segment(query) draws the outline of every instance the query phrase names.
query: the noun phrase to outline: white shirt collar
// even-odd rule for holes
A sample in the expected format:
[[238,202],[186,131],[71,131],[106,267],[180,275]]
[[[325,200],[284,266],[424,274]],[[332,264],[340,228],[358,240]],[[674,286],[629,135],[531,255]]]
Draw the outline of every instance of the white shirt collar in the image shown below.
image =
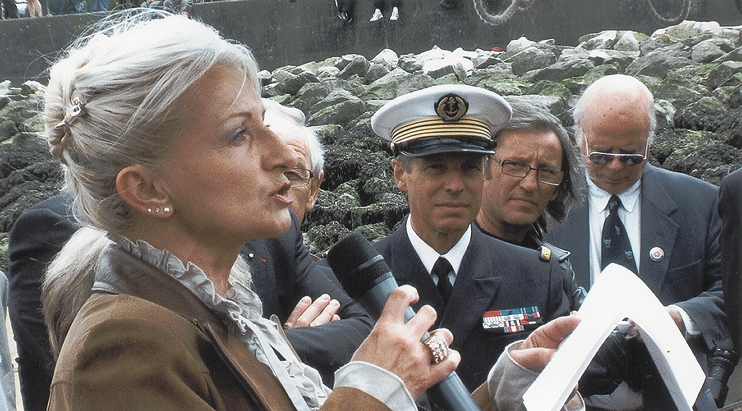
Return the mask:
[[454,272],[458,273],[463,257],[470,242],[471,236],[471,224],[467,229],[457,243],[446,253],[441,255],[417,235],[412,226],[411,220],[408,216],[406,224],[406,230],[410,241],[425,267],[430,274],[433,266],[439,257],[445,257],[453,267]]
[[[607,208],[608,203],[612,195],[598,186],[588,177],[587,179],[590,199],[589,204],[595,214],[608,213]],[[623,207],[631,214],[638,203],[641,192],[641,178],[626,190],[617,194],[621,201]]]

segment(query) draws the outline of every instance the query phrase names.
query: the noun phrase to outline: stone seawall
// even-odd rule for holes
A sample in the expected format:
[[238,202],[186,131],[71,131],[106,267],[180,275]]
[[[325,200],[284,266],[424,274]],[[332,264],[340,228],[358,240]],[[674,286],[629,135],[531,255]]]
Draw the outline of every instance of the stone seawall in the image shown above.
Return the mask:
[[[507,23],[497,26],[488,25],[478,17],[470,0],[460,0],[461,7],[451,11],[442,10],[437,0],[402,0],[401,17],[396,23],[385,20],[374,23],[368,21],[373,11],[373,2],[369,0],[355,0],[355,19],[345,26],[337,19],[334,0],[242,0],[194,4],[193,16],[213,25],[227,37],[241,41],[252,48],[261,67],[270,70],[290,64],[295,65],[350,53],[359,54],[371,58],[387,47],[401,54],[422,52],[436,46],[450,50],[460,47],[469,50],[505,47],[511,40],[524,36],[533,40],[555,39],[556,44],[576,45],[582,35],[609,29],[631,30],[649,34],[661,27],[649,14],[643,0],[547,0],[535,2],[525,11],[517,12]],[[103,17],[105,13],[86,13],[74,15],[0,21],[0,80],[8,79],[18,84],[30,79],[46,83],[45,70],[60,50],[91,23]],[[688,20],[719,22],[722,26],[742,25],[742,15],[735,5],[735,0],[694,0]],[[681,0],[652,0],[658,10],[669,18],[679,14]],[[505,7],[510,1],[483,0],[493,13]]]

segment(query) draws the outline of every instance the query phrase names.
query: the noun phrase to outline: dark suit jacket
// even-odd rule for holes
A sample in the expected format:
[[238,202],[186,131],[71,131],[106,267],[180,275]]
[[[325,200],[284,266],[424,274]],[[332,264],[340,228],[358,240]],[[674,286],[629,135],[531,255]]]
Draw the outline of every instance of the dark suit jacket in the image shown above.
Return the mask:
[[[642,178],[641,209],[641,264],[639,276],[656,295],[663,305],[676,304],[688,313],[702,331],[706,350],[712,350],[718,341],[727,335],[721,288],[721,255],[719,241],[721,223],[717,209],[717,187],[687,175],[647,165]],[[588,208],[584,205],[572,210],[563,223],[554,227],[546,236],[546,240],[572,252],[571,258],[578,284],[590,289],[589,261],[589,235]],[[656,246],[664,251],[664,257],[657,262],[650,258],[649,251]]]
[[485,381],[489,371],[507,344],[526,337],[528,332],[502,333],[483,329],[482,316],[487,311],[538,306],[544,322],[569,313],[569,301],[563,289],[561,270],[556,259],[546,262],[540,260],[538,252],[513,245],[485,235],[477,227],[472,227],[472,237],[461,264],[448,305],[444,308],[442,299],[430,275],[423,265],[410,242],[404,224],[389,236],[373,244],[386,261],[399,284],[410,284],[417,289],[420,299],[414,308],[427,304],[435,308],[440,320],[440,327],[448,328],[454,334],[454,341],[451,347],[459,351],[463,359],[456,371],[470,392]]
[[[292,212],[292,228],[281,238],[250,242],[243,251],[252,268],[255,288],[264,305],[263,314],[267,317],[275,313],[284,322],[299,299],[305,295],[316,297],[326,292],[341,302],[341,321],[315,328],[305,328],[287,331],[287,336],[303,360],[320,371],[327,384],[331,385],[334,370],[347,363],[360,343],[371,330],[373,322],[364,311],[323,274],[327,268],[314,268],[312,257],[304,246],[296,216]],[[9,244],[10,316],[18,349],[19,376],[25,409],[31,411],[46,409],[49,385],[53,374],[54,362],[41,309],[40,291],[43,272],[46,266],[78,228],[70,214],[71,197],[61,194],[35,205],[20,216],[11,231]]]
[[326,384],[332,386],[334,371],[349,361],[355,351],[373,328],[373,321],[363,309],[353,300],[331,278],[334,274],[329,267],[317,265],[303,242],[299,221],[292,211],[292,227],[282,237],[251,242],[245,245],[241,252],[252,268],[252,274],[255,288],[263,304],[263,316],[268,317],[272,314],[276,314],[282,323],[286,321],[299,300],[304,296],[308,295],[314,299],[325,293],[338,300],[341,304],[339,315],[343,320],[329,323],[319,327],[308,327],[291,330],[286,330],[286,335],[303,361],[319,370]]
[[742,350],[742,168],[725,177],[721,180],[719,211],[723,222],[720,239],[722,250],[722,263],[725,309],[727,315],[729,330],[738,352]]

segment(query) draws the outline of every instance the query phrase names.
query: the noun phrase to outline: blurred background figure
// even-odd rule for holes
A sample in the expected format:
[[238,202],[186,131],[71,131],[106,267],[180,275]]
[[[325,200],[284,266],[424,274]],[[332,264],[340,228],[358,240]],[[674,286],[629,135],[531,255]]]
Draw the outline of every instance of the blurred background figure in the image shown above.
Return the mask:
[[[374,4],[375,10],[370,22],[375,22],[380,20],[384,18],[382,10],[384,6],[384,0],[374,0]],[[390,21],[394,21],[398,20],[399,16],[399,8],[401,4],[401,0],[392,0],[391,4],[393,8],[391,14],[389,18]]]
[[352,21],[353,17],[354,0],[336,0],[336,4],[338,15],[338,17],[344,25]]
[[10,352],[6,326],[9,286],[8,280],[4,272],[0,270],[0,308],[2,312],[2,318],[0,318],[0,411],[16,411],[15,400],[15,375]]
[[266,125],[273,131],[297,153],[299,160],[296,168],[285,173],[292,183],[291,191],[294,197],[294,201],[290,207],[297,215],[300,223],[303,221],[305,213],[310,211],[314,206],[319,189],[324,176],[324,150],[314,132],[310,129],[304,126],[305,117],[302,111],[298,109],[284,106],[270,99],[263,99],[263,103],[266,109],[265,120]]
[[[60,15],[70,13],[68,14],[73,14],[78,12],[76,0],[55,0],[53,15]],[[65,13],[65,5],[68,4],[67,13]]]
[[39,0],[28,0],[27,5],[27,6],[28,17],[38,17],[43,16],[43,12],[41,4]]
[[2,6],[3,10],[2,17],[5,19],[18,18],[18,9],[16,5],[14,0],[2,0]]

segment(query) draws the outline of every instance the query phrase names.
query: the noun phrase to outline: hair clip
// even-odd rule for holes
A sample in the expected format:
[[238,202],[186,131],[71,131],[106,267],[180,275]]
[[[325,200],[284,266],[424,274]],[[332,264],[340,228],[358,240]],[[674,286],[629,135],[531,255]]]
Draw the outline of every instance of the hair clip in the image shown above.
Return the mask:
[[[68,129],[84,112],[85,105],[80,100],[77,96],[72,101],[72,105],[69,109],[65,110],[65,115],[63,120],[55,126],[55,130]],[[65,136],[67,133],[65,131]]]

